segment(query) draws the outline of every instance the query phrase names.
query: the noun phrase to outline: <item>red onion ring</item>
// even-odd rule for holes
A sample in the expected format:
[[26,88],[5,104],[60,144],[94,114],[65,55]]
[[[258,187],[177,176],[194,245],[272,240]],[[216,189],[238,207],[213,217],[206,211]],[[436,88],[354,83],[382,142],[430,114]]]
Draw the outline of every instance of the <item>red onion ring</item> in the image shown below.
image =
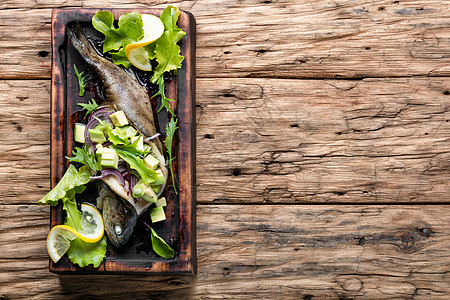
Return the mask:
[[101,171],[101,175],[99,176],[92,176],[88,178],[93,179],[101,179],[108,176],[112,175],[116,177],[121,185],[128,191],[128,187],[125,184],[125,180],[121,173],[118,171],[114,169],[104,169],[102,170]]

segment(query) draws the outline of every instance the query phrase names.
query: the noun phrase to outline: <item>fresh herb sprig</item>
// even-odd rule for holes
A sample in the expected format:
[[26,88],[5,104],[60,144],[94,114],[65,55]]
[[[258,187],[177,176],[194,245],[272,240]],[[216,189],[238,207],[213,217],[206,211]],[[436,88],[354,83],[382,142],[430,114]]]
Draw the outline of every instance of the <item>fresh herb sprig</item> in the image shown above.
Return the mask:
[[98,108],[99,106],[94,99],[90,99],[92,100],[87,103],[77,103],[77,105],[82,107],[86,112],[85,117],[86,117]]
[[171,118],[170,122],[166,124],[166,137],[164,141],[169,157],[169,159],[168,163],[172,179],[175,194],[177,194],[177,189],[176,189],[174,177],[172,163],[175,157],[172,157],[172,146],[174,134],[176,130],[177,128],[178,130],[177,123],[178,120],[174,120],[174,118]]
[[160,95],[161,99],[161,105],[157,112],[159,113],[162,109],[164,107],[171,115],[175,117],[175,114],[171,108],[170,105],[169,101],[173,101],[175,100],[166,97],[165,95],[164,78],[162,77],[160,77],[157,82],[159,90],[158,91],[155,95],[151,96],[154,97]]
[[89,167],[94,173],[100,170],[101,170],[100,162],[99,161],[95,159],[95,154],[91,153],[88,146],[85,143],[82,148],[77,147],[76,146],[74,151],[72,152],[73,156],[71,157],[66,157],[69,161],[74,162],[78,162],[83,164]]
[[79,72],[75,64],[73,64],[73,67],[78,80],[79,88],[79,95],[80,97],[84,96],[85,92],[85,88],[87,84],[86,80],[86,76],[87,75],[83,76],[84,72]]

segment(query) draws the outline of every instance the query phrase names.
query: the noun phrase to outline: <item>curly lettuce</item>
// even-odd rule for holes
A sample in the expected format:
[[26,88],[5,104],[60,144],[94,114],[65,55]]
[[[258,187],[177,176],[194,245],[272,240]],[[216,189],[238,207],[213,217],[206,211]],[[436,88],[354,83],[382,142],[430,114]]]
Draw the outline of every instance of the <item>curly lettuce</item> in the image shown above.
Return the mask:
[[59,182],[51,191],[38,201],[38,203],[43,205],[48,204],[54,206],[58,204],[59,200],[65,197],[69,198],[73,198],[76,193],[80,193],[84,191],[86,185],[90,180],[91,172],[89,168],[85,166],[81,167],[79,171],[72,165],[70,165],[66,172]]

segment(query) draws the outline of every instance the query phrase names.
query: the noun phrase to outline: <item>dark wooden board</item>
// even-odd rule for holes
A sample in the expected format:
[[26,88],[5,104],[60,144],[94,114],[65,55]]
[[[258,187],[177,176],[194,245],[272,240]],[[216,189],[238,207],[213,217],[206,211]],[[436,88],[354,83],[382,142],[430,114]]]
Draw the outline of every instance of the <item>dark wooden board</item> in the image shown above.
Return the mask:
[[[69,261],[67,257],[63,257],[57,264],[50,261],[50,271],[60,273],[145,273],[165,275],[182,274],[196,274],[195,219],[195,201],[196,197],[195,168],[195,20],[192,14],[182,11],[178,21],[178,26],[187,33],[180,43],[181,53],[185,58],[177,75],[166,83],[166,95],[175,100],[172,107],[176,112],[179,122],[179,128],[175,135],[176,158],[174,162],[174,168],[176,185],[179,189],[179,193],[175,195],[172,188],[167,187],[163,195],[169,200],[166,210],[167,220],[161,225],[154,225],[160,236],[171,244],[176,253],[173,259],[162,259],[149,249],[150,240],[142,222],[138,221],[134,236],[138,237],[119,250],[108,243],[107,255],[102,264],[96,269],[92,267],[80,268]],[[73,71],[73,64],[83,71],[89,72],[87,65],[67,41],[66,26],[72,22],[79,22],[87,34],[96,34],[91,25],[91,18],[99,9],[54,9],[52,13],[52,53],[51,112],[51,186],[54,187],[61,178],[68,166],[65,156],[69,156],[74,147],[73,136],[73,124],[75,119],[80,119],[79,108],[75,103],[86,102],[97,94],[94,88],[88,89],[84,97],[79,97],[77,81]],[[125,12],[135,11],[159,16],[162,9],[109,9],[116,19]],[[63,223],[63,215],[61,205],[51,208],[51,227]],[[163,131],[169,118],[165,112],[157,113],[157,126]],[[143,218],[148,218],[148,214],[144,214]]]

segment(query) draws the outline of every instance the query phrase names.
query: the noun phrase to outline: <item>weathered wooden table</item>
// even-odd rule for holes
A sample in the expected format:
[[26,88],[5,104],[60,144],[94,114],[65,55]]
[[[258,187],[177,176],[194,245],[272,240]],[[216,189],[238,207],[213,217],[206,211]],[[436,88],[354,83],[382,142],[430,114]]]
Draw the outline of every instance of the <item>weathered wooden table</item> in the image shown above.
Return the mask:
[[[383,298],[450,299],[450,187],[450,30],[448,1],[305,1],[283,0],[214,1],[210,0],[184,1],[5,0],[0,3],[0,229],[0,299],[73,298],[87,299],[208,298],[320,299]],[[37,205],[36,201],[49,190],[51,38],[50,27],[51,7],[163,7],[173,4],[194,14],[197,20],[197,219],[198,275],[194,277],[104,276],[58,276],[49,272],[45,241],[49,228],[49,208]]]

